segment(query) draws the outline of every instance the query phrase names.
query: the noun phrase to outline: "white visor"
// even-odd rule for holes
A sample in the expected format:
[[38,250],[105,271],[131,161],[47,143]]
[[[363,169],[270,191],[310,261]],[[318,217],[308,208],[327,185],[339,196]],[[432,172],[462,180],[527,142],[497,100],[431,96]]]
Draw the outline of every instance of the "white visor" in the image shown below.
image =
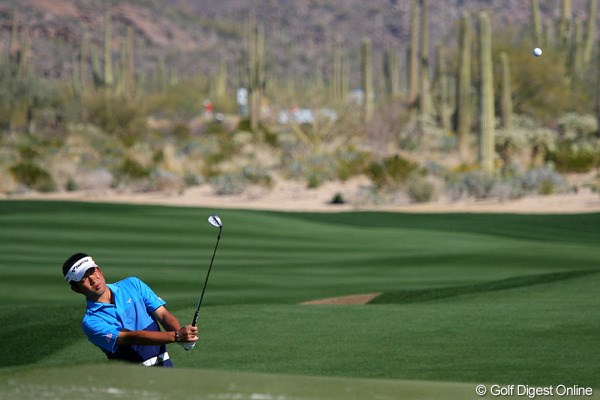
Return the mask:
[[69,270],[65,276],[65,280],[68,282],[74,281],[77,282],[81,281],[85,274],[88,269],[97,267],[96,263],[94,262],[92,258],[88,256],[81,259],[76,262]]

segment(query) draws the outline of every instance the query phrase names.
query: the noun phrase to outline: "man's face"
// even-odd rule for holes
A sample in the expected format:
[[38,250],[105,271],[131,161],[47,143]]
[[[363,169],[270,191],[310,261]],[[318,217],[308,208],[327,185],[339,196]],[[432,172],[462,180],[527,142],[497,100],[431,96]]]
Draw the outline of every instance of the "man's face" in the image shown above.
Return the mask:
[[84,276],[81,281],[75,283],[75,291],[82,294],[87,298],[92,301],[97,301],[107,289],[105,279],[99,267],[95,267],[87,270]]

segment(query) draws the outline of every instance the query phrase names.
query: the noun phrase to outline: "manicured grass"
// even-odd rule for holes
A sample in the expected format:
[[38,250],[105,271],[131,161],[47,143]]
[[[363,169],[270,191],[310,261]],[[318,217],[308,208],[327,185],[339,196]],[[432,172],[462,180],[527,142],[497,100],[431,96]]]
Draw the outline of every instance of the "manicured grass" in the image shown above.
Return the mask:
[[[419,215],[365,212],[331,214],[293,213],[58,202],[1,201],[0,206],[0,302],[0,337],[5,349],[0,356],[3,367],[51,367],[93,362],[104,364],[104,356],[88,342],[79,328],[85,300],[69,290],[60,273],[62,262],[75,251],[92,253],[110,282],[133,274],[149,284],[183,323],[191,320],[218,232],[205,221],[209,214],[218,212],[225,225],[200,316],[202,343],[190,353],[172,345],[170,351],[177,367],[264,373],[458,382],[494,382],[531,385],[566,384],[598,387],[600,348],[597,291],[600,278],[600,214],[574,215],[499,215],[457,214]],[[318,298],[374,292],[384,293],[371,304],[360,306],[299,306],[299,302]]]
[[276,400],[363,400],[368,399],[395,400],[399,398],[429,400],[450,400],[473,397],[474,387],[468,384],[437,382],[401,381],[374,379],[312,377],[276,374],[240,373],[226,373],[218,371],[183,369],[167,370],[116,364],[118,365],[80,365],[68,367],[63,366],[52,369],[44,368],[35,368],[13,371],[0,370],[0,398],[13,400],[49,398],[56,399],[146,399],[150,400],[173,399]]

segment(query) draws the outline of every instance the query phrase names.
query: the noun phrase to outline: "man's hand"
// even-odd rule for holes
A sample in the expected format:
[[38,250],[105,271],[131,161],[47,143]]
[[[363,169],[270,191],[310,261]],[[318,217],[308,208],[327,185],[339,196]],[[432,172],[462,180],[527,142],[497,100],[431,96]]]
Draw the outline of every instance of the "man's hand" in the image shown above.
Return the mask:
[[198,339],[197,332],[198,330],[196,326],[187,325],[177,330],[177,339],[178,337],[177,343],[181,346],[187,351],[193,349],[195,345],[195,343]]
[[197,337],[198,329],[196,326],[187,325],[177,330],[177,333],[179,340],[177,341],[182,342],[194,342],[198,340],[198,335]]

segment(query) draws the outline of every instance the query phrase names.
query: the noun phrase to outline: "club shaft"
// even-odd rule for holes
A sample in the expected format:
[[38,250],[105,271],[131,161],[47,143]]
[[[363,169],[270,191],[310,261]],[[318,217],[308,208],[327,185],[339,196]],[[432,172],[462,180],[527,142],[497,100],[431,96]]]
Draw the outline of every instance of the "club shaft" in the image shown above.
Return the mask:
[[202,301],[206,288],[209,277],[218,246],[220,240],[221,234],[221,228],[219,228],[219,234],[215,246],[209,267],[202,290],[197,306],[193,320],[192,325],[192,326],[196,326],[199,313]]

